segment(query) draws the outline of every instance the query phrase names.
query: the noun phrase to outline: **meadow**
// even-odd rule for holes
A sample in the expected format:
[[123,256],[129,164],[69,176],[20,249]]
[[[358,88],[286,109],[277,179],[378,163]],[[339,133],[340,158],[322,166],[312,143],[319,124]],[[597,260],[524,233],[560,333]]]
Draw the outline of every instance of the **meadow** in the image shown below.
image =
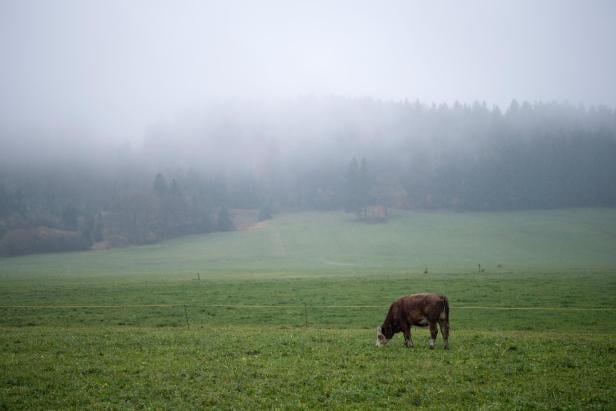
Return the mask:
[[[247,231],[185,237],[154,245],[92,252],[40,255],[0,259],[0,409],[119,408],[185,408],[254,409],[417,407],[437,409],[614,409],[616,365],[616,209],[574,209],[568,210],[486,213],[396,212],[386,224],[364,224],[343,213],[303,213],[282,215]],[[451,301],[451,350],[443,350],[440,335],[434,352],[427,349],[428,330],[414,329],[415,348],[406,349],[399,335],[385,348],[374,347],[375,328],[381,323],[389,304],[400,295],[424,290],[446,294]]]

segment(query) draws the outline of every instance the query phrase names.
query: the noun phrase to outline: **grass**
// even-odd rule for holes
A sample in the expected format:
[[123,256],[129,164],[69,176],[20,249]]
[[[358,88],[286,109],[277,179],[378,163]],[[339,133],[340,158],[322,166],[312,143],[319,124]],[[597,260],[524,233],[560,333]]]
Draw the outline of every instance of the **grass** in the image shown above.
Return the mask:
[[5,408],[45,409],[68,408],[152,408],[156,409],[219,408],[252,409],[273,408],[312,409],[335,408],[410,408],[417,406],[433,409],[607,409],[613,406],[614,394],[612,385],[616,352],[613,339],[599,335],[570,336],[562,334],[509,332],[457,332],[451,351],[428,350],[424,343],[412,349],[404,349],[399,338],[381,350],[373,346],[374,334],[369,330],[345,329],[311,329],[230,326],[194,330],[146,329],[141,328],[83,329],[38,328],[5,330],[2,340],[1,375],[2,403]]
[[[613,409],[616,395],[611,383],[616,378],[616,301],[615,210],[555,210],[511,213],[399,213],[387,224],[363,225],[340,213],[284,215],[258,230],[177,239],[159,245],[94,252],[28,256],[0,260],[0,409],[128,408],[305,409],[325,408],[530,409]],[[399,335],[386,348],[376,349],[374,328],[382,321],[388,305],[398,296],[417,291],[441,292],[450,297],[452,333],[450,350],[427,348],[428,330],[413,329],[416,348],[406,350]],[[476,307],[524,307],[530,310],[485,309]],[[227,307],[234,304],[268,307]]]
[[99,277],[143,280],[177,278],[190,279],[199,271],[203,278],[236,278],[297,276],[353,276],[378,273],[421,272],[428,268],[429,272],[454,273],[477,271],[479,263],[488,271],[521,272],[525,271],[548,272],[605,270],[616,267],[616,209],[569,209],[564,210],[486,213],[396,212],[387,224],[357,224],[351,215],[340,213],[306,213],[282,215],[259,229],[242,232],[218,233],[180,238],[160,244],[102,251],[28,256],[0,260],[0,280],[12,279],[44,281],[57,279],[81,281]]
[[[175,305],[171,307],[77,308],[0,308],[0,325],[13,326],[62,326],[71,325],[96,327],[121,325],[158,327],[167,325],[181,327],[186,324],[184,304],[187,308],[190,323],[197,325],[246,325],[261,324],[303,326],[307,320],[311,326],[371,327],[378,325],[390,303],[398,296],[419,291],[441,292],[449,296],[455,322],[465,329],[559,329],[563,324],[553,322],[555,312],[529,310],[504,312],[492,310],[460,308],[456,307],[483,306],[588,308],[616,308],[616,279],[611,273],[565,274],[497,274],[411,274],[396,276],[333,277],[236,280],[172,280],[145,283],[109,281],[57,283],[49,286],[7,281],[0,290],[0,296],[4,305],[62,306],[69,305]],[[576,329],[602,331],[615,311],[567,311],[567,319],[576,323]],[[248,309],[210,306],[234,304],[279,306]],[[357,308],[320,306],[355,306],[369,306]]]

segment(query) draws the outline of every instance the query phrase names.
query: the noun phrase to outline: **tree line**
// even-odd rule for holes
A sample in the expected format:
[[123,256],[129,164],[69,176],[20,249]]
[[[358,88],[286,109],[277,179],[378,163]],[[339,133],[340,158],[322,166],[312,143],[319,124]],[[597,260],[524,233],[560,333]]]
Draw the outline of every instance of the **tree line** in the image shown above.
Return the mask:
[[511,210],[568,207],[616,207],[616,112],[606,107],[588,108],[560,103],[513,103],[505,111],[482,104],[425,105],[418,102],[386,102],[369,99],[302,99],[281,109],[263,113],[245,106],[224,116],[209,116],[206,121],[187,117],[185,124],[149,131],[142,149],[125,157],[130,165],[103,171],[69,163],[27,167],[0,166],[0,253],[12,255],[36,252],[151,243],[186,234],[233,230],[232,209],[258,209],[260,218],[269,218],[275,211],[300,210],[345,210],[364,220],[383,217],[383,209]]
[[[28,178],[17,178],[19,188],[11,190],[0,184],[0,255],[18,255],[36,252],[50,252],[80,250],[96,247],[115,247],[133,244],[148,244],[183,235],[219,231],[232,231],[234,227],[229,210],[221,199],[220,189],[215,182],[196,183],[190,176],[184,176],[185,188],[174,177],[169,183],[163,173],[156,173],[150,186],[144,181],[140,183],[121,181],[99,181],[93,186],[90,178],[81,178],[57,172],[52,178],[54,183],[44,186],[38,184],[38,175]],[[59,189],[69,184],[69,190]]]

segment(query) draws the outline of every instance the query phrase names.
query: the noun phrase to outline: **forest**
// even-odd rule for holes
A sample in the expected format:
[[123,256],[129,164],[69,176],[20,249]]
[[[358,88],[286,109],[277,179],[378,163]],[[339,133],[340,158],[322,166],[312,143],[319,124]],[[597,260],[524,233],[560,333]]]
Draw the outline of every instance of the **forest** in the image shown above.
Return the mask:
[[426,104],[416,101],[385,101],[368,98],[306,97],[275,103],[226,101],[199,107],[179,115],[173,122],[150,126],[139,145],[125,145],[106,151],[87,145],[88,136],[59,130],[43,146],[37,132],[3,130],[4,149],[0,156],[0,255],[19,255],[28,253],[79,250],[153,243],[181,235],[234,230],[233,210],[253,210],[260,220],[270,218],[274,213],[303,210],[344,210],[354,214],[358,221],[384,218],[388,208],[473,211],[486,211],[586,207],[615,207],[616,203],[616,111],[606,107],[587,107],[561,103],[533,103],[512,101],[506,110],[480,103]]

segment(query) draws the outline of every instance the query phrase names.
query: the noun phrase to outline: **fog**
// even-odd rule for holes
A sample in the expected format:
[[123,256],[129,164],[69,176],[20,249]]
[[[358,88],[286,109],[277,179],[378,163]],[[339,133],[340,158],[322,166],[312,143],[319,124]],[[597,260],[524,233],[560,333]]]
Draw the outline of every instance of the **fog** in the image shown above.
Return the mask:
[[0,256],[152,243],[182,235],[235,229],[237,210],[247,210],[253,218],[268,219],[278,212],[301,210],[344,210],[355,215],[358,222],[385,218],[387,209],[506,210],[616,206],[616,46],[616,3],[609,1],[434,1],[222,1],[6,1],[0,3]]
[[[162,127],[174,127],[187,115],[205,106],[246,103],[284,107],[286,102],[305,97],[368,97],[384,100],[418,100],[427,104],[485,102],[505,110],[512,100],[616,106],[615,4],[610,1],[475,1],[453,2],[388,1],[380,2],[348,1],[222,1],[41,1],[21,0],[0,2],[0,125],[4,150],[29,154],[16,140],[36,151],[41,142],[48,141],[48,146],[85,146],[80,153],[128,143],[139,150],[147,133]],[[53,149],[41,151],[55,154]]]

